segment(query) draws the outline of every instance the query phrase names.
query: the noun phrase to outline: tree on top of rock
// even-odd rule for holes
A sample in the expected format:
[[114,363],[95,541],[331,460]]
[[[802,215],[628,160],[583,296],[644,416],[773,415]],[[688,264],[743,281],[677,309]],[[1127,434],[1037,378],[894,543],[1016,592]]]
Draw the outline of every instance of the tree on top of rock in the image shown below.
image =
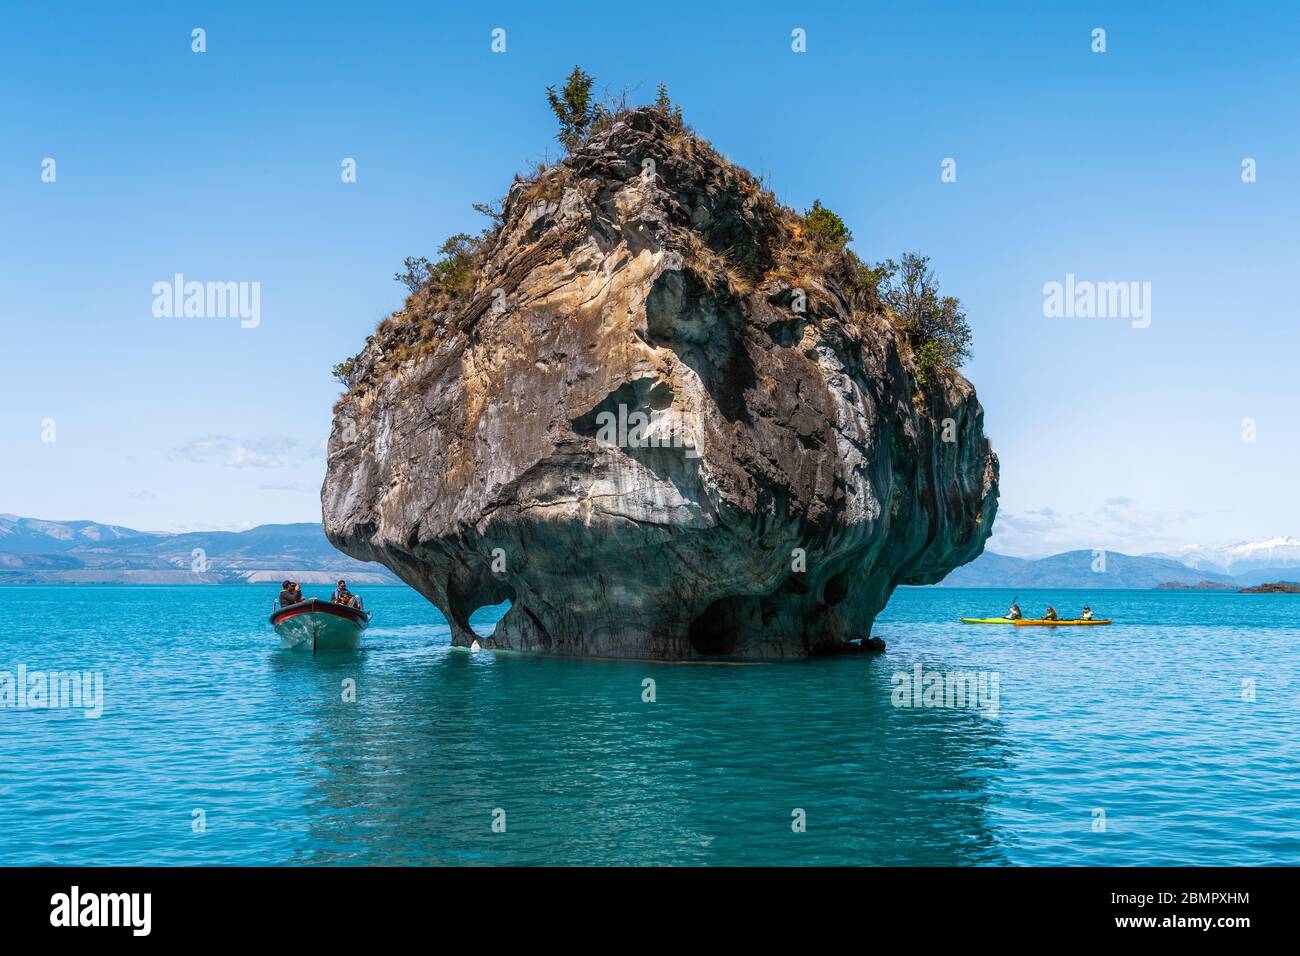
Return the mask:
[[912,348],[920,382],[925,383],[931,370],[938,368],[957,369],[970,358],[972,334],[965,312],[958,298],[941,294],[928,257],[915,253],[905,253],[898,262],[890,259],[867,267],[847,246],[853,239],[852,233],[839,215],[816,200],[800,219],[804,231],[823,250],[842,257],[848,268],[851,282],[872,308],[886,307]]
[[560,125],[560,131],[556,138],[571,152],[582,142],[595,116],[595,106],[590,92],[595,79],[576,65],[558,94],[554,86],[548,86],[546,90],[548,102]]
[[956,369],[970,357],[971,330],[964,310],[956,297],[941,295],[933,271],[929,267],[929,257],[907,252],[898,264],[891,260],[884,263],[885,274],[881,286],[881,297],[892,311],[913,348],[922,371],[938,366]]

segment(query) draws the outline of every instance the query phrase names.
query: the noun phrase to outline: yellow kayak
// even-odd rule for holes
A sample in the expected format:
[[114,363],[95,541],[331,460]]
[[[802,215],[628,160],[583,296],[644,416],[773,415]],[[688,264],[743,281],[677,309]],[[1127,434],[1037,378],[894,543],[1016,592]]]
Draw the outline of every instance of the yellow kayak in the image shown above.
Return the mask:
[[1113,622],[1109,619],[1094,619],[1088,620],[1078,619],[1070,620],[1023,619],[1012,622],[1017,626],[1077,626],[1108,625]]

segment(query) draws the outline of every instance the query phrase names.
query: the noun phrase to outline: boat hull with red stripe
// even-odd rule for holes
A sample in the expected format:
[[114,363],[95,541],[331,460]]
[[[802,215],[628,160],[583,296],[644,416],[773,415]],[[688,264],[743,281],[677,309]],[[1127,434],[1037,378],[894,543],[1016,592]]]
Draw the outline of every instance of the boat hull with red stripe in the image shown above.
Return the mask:
[[369,615],[361,609],[312,598],[274,611],[269,618],[284,647],[288,649],[300,648],[315,651],[357,648],[362,633],[369,623]]

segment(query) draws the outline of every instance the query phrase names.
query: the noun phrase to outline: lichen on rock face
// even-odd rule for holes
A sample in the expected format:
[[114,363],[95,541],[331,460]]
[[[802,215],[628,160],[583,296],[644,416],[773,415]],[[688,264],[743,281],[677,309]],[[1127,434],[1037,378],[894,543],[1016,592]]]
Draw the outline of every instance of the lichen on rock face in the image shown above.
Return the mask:
[[488,239],[472,292],[432,306],[415,294],[405,311],[384,324],[354,363],[349,391],[337,406],[322,497],[325,530],[337,547],[357,558],[380,561],[433,602],[449,620],[455,644],[471,644],[470,613],[508,598],[511,608],[482,646],[574,655],[673,658],[702,656],[789,657],[833,652],[869,635],[873,621],[897,585],[932,583],[981,552],[996,511],[997,461],[982,430],[982,411],[970,382],[952,370],[920,375],[908,345],[832,257],[808,255],[797,218],[758,183],[654,107],[627,112],[535,182],[516,182],[501,207],[501,227]]

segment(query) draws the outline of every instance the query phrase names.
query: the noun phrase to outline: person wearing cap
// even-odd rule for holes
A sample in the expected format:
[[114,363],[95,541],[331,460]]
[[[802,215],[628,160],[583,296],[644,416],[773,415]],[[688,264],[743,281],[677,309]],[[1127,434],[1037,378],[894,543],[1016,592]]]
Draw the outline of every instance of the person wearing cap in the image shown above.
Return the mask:
[[358,598],[348,590],[345,580],[339,579],[338,586],[332,597],[333,602],[347,607],[355,606],[358,602]]

